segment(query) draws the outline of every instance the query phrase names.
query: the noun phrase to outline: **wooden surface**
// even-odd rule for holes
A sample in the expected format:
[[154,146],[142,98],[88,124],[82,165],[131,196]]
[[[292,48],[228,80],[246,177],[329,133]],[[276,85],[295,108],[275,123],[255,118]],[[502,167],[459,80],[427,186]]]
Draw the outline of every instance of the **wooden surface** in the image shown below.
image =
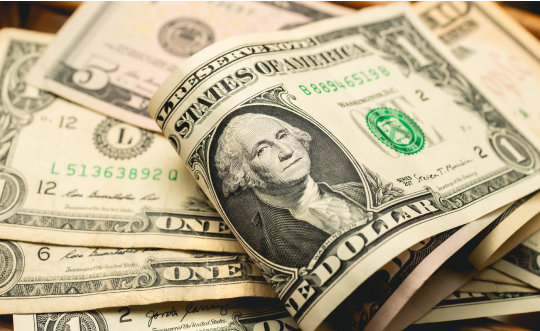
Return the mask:
[[11,315],[0,315],[0,331],[12,331],[13,329],[13,324]]

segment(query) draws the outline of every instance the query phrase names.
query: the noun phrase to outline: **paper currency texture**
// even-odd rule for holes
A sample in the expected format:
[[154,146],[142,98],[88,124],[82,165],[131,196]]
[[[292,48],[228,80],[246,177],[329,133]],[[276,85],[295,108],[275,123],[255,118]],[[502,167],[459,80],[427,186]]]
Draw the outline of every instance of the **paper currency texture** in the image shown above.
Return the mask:
[[302,329],[312,330],[359,285],[396,255],[427,237],[469,222],[539,188],[538,142],[526,128],[516,127],[506,106],[491,98],[491,94],[478,84],[473,72],[464,69],[406,5],[364,10],[357,15],[315,23],[286,32],[235,38],[210,46],[182,64],[163,84],[150,101],[149,111],[247,251],[257,263]]
[[493,264],[493,268],[522,281],[538,289],[540,289],[540,237],[540,232],[536,232],[506,255],[500,260]]
[[1,240],[0,245],[1,272],[0,277],[0,314],[27,313],[39,313],[84,310],[123,305],[137,305],[164,302],[177,300],[184,301],[253,296],[258,297],[276,297],[274,293],[261,274],[260,271],[246,255],[214,254],[206,254],[166,250],[155,248],[140,249],[126,248],[95,248],[42,245]]
[[14,321],[15,331],[68,331],[94,330],[99,331],[120,331],[128,329],[132,331],[152,330],[157,331],[190,329],[204,331],[224,330],[239,331],[275,331],[282,330],[293,331],[300,330],[295,322],[278,300],[274,300],[251,298],[187,302],[175,302],[142,306],[127,306],[115,308],[80,312],[25,315],[14,315]]
[[243,252],[233,235],[170,146],[166,139],[159,135],[93,112],[26,84],[24,78],[30,68],[44,51],[52,37],[49,35],[4,28],[0,34],[0,130],[1,134],[0,157],[0,238],[6,239],[72,245],[126,247],[156,247],[218,251]]
[[28,80],[39,87],[109,116],[151,130],[160,131],[147,112],[148,101],[159,86],[178,64],[213,43],[231,36],[249,33],[270,31],[289,28],[325,18],[355,12],[350,9],[326,3],[294,2],[90,2],[82,4],[60,31],[56,40],[45,55],[36,65]]

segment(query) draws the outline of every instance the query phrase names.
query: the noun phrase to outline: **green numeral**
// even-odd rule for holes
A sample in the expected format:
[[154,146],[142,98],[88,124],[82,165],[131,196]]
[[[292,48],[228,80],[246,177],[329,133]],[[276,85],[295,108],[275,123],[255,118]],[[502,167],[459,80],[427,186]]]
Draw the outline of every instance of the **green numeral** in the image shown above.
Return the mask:
[[99,176],[101,172],[101,167],[97,166],[94,166],[93,169],[97,172],[91,176],[93,177],[99,177]]
[[82,174],[78,175],[81,177],[87,177],[85,173],[86,167],[85,165],[81,165],[83,168]]
[[140,178],[143,179],[143,180],[148,178],[150,175],[150,169],[146,168],[145,168],[140,172],[145,176]]

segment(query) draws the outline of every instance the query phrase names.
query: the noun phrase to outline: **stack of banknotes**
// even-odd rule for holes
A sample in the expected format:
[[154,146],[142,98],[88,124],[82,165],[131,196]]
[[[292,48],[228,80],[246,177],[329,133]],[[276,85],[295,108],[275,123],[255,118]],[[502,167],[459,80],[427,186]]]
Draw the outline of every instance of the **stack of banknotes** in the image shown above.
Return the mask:
[[0,315],[13,314],[14,331],[168,331],[403,330],[411,325],[540,311],[540,42],[492,2],[400,3],[357,11],[329,3],[289,2],[90,2],[82,4],[57,35],[5,28],[0,33]]

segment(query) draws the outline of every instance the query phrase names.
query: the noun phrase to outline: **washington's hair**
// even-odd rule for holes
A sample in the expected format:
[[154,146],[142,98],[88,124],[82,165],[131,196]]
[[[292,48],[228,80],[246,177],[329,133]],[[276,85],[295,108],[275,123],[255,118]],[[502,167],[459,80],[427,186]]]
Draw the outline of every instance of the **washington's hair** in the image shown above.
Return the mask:
[[237,131],[242,128],[250,125],[255,119],[264,118],[271,119],[279,123],[288,130],[290,134],[296,138],[308,152],[310,143],[312,138],[308,133],[297,128],[277,118],[263,114],[247,113],[242,115],[235,117],[228,123],[218,140],[218,145],[215,158],[215,163],[219,176],[223,181],[223,192],[224,196],[234,195],[239,194],[246,189],[256,187],[265,187],[266,183],[255,173],[251,169],[247,163],[245,152],[234,136]]

